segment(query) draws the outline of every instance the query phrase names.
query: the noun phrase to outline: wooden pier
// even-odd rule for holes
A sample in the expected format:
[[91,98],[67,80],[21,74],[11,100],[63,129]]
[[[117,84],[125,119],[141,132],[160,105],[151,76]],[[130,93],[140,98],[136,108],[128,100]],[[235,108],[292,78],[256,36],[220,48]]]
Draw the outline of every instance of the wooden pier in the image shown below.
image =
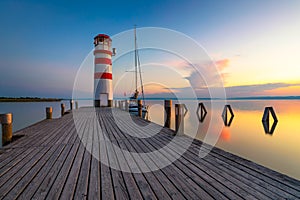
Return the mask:
[[[294,179],[214,147],[205,158],[198,157],[200,147],[209,150],[210,146],[203,144],[199,140],[194,140],[185,153],[178,159],[171,164],[159,170],[140,173],[131,173],[111,168],[99,161],[96,155],[102,158],[106,158],[110,163],[116,166],[121,165],[126,166],[135,165],[136,169],[145,168],[149,169],[168,159],[170,155],[176,154],[176,148],[187,144],[190,139],[186,136],[180,136],[175,145],[167,145],[174,137],[174,131],[155,124],[152,125],[162,130],[153,137],[134,137],[125,133],[117,125],[112,111],[122,116],[126,112],[115,108],[101,108],[93,115],[93,108],[80,108],[58,119],[47,119],[15,133],[24,136],[0,150],[0,199],[127,199],[300,199],[300,181]],[[98,132],[95,123],[98,123],[105,135],[109,138],[110,142],[122,149],[133,152],[151,152],[166,147],[161,153],[160,158],[166,158],[159,160],[152,156],[143,155],[137,163],[135,159],[129,159],[121,153],[117,153],[111,145],[102,141],[100,146],[97,134],[89,135],[85,134]],[[144,134],[134,127],[126,124],[120,116],[119,121],[135,134]],[[140,126],[145,126],[150,123],[138,117],[133,117],[133,121]],[[77,128],[84,134],[77,134],[73,116],[76,111]],[[153,163],[153,166],[147,166],[147,163]]]

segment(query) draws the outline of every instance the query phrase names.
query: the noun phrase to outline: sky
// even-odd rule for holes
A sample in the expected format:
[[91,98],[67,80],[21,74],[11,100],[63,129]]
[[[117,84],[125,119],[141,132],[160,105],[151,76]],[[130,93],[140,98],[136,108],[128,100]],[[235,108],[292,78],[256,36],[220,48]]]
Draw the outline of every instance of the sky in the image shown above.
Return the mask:
[[[65,1],[1,0],[0,8],[0,96],[16,96],[60,97],[67,98],[71,96],[76,75],[82,63],[86,57],[93,49],[93,37],[101,32],[113,36],[125,31],[132,29],[134,24],[140,27],[158,27],[179,32],[191,38],[203,47],[218,69],[223,81],[227,96],[271,96],[300,95],[300,63],[299,59],[300,49],[300,1],[296,0],[281,1],[277,0],[218,0],[173,1],[169,0],[163,1],[99,1]],[[176,91],[184,91],[185,87],[191,83],[200,87],[200,82],[195,79],[192,71],[184,71],[185,64],[168,55],[166,60],[159,54],[156,60],[155,74],[163,74],[166,67],[178,70],[185,76],[180,83],[170,86]],[[153,95],[158,96],[165,92],[166,88],[155,84],[145,88]],[[150,80],[155,77],[153,70],[147,70],[147,66],[152,69],[151,60],[145,64],[144,78]],[[157,54],[146,50],[141,53],[142,62],[147,60],[147,56]],[[206,64],[205,69],[209,71],[211,66]],[[172,77],[175,84],[176,75]],[[112,65],[118,69],[123,67]],[[141,34],[139,39],[144,38]]]

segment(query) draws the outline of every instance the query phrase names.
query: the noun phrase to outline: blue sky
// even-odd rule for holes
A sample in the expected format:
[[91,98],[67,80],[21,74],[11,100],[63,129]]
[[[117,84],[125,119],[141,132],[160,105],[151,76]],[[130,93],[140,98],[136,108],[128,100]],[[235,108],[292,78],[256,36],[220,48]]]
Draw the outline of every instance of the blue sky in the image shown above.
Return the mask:
[[[226,59],[230,61],[223,73],[230,74],[225,81],[228,87],[238,87],[248,85],[262,86],[260,96],[264,91],[268,95],[278,95],[299,94],[294,92],[298,87],[297,82],[300,77],[299,63],[294,52],[300,52],[299,36],[300,32],[300,1],[280,1],[276,0],[252,1],[245,0],[195,1],[67,1],[13,1],[1,0],[0,5],[0,71],[0,96],[40,96],[71,97],[74,78],[81,63],[93,47],[93,37],[99,33],[113,35],[132,28],[135,23],[140,27],[160,27],[172,29],[183,33],[193,38],[205,48],[211,57],[217,61]],[[285,85],[286,89],[282,88],[275,88],[275,92],[265,91],[263,86],[272,83],[285,83],[292,84],[294,88]],[[274,67],[275,70],[267,75],[256,76],[252,79],[246,76],[258,74],[263,66],[268,71]],[[287,62],[284,70],[274,65]],[[277,42],[280,52],[273,50]],[[280,55],[281,59],[275,60]]]

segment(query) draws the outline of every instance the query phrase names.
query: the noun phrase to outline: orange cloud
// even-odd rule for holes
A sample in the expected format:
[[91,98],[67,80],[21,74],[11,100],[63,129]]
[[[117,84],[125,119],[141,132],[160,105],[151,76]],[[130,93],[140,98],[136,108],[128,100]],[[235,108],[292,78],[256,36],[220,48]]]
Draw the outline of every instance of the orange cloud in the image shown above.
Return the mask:
[[216,64],[218,69],[222,71],[223,70],[227,67],[229,66],[230,60],[228,59],[221,59],[223,60],[218,60],[214,63]]
[[296,96],[300,95],[300,86],[298,85],[291,85],[293,86],[289,86],[281,88],[276,88],[272,90],[265,91],[265,95],[282,96]]
[[144,86],[145,94],[147,95],[156,94],[173,93],[177,91],[176,89],[172,89],[172,90],[163,86],[159,84],[153,83],[149,84],[145,84]]

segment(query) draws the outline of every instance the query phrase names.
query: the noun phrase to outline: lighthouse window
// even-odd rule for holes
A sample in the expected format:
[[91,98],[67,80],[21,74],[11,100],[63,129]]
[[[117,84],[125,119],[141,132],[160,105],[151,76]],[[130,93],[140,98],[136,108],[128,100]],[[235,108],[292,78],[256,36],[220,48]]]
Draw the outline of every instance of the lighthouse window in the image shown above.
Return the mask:
[[99,38],[101,39],[98,41],[103,42],[103,38]]

